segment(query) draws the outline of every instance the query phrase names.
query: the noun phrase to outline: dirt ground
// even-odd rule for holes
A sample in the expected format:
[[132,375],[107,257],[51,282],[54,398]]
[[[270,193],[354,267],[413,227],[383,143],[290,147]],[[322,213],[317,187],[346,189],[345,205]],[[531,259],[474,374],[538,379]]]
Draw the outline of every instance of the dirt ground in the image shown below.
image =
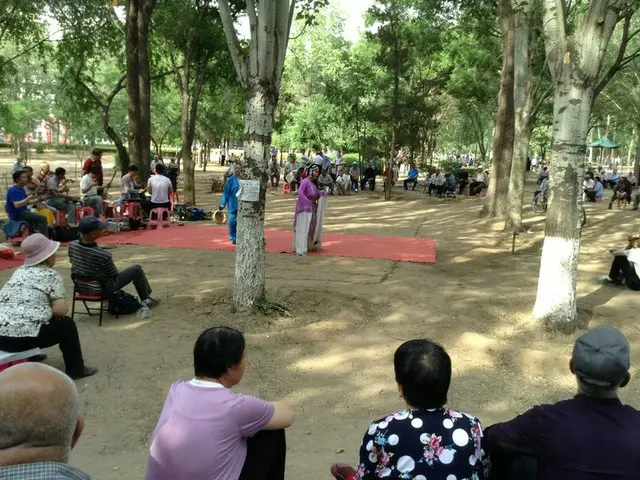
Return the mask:
[[[434,237],[437,242],[437,263],[430,265],[375,260],[268,254],[268,298],[287,305],[294,315],[290,318],[232,313],[230,298],[233,284],[234,253],[226,252],[119,246],[112,251],[119,268],[135,262],[142,264],[162,304],[149,319],[108,318],[101,329],[94,318],[76,316],[87,365],[100,368],[98,375],[78,382],[86,421],[85,433],[72,455],[71,463],[97,479],[142,479],[145,470],[148,442],[171,382],[192,376],[191,348],[198,334],[207,327],[226,324],[244,330],[248,341],[248,370],[239,390],[271,400],[287,400],[296,410],[295,424],[289,429],[287,478],[309,480],[328,478],[328,466],[335,461],[356,462],[360,441],[370,421],[402,406],[393,378],[392,354],[402,341],[426,336],[444,344],[453,358],[454,374],[448,403],[478,416],[485,425],[510,418],[537,403],[556,401],[574,394],[574,382],[568,371],[568,360],[576,334],[571,336],[544,334],[527,323],[535,298],[544,218],[526,213],[532,233],[518,236],[515,255],[511,253],[511,236],[500,232],[497,226],[478,219],[482,198],[436,199],[418,193],[398,191],[392,202],[384,202],[381,192],[330,198],[326,229],[332,232],[409,237]],[[586,205],[589,222],[584,230],[578,283],[580,316],[592,327],[607,322],[620,328],[631,341],[635,366],[640,350],[640,330],[629,314],[640,308],[640,297],[631,291],[602,286],[598,282],[609,270],[608,248],[624,246],[627,234],[638,229],[638,212],[606,210],[606,204]],[[266,225],[272,228],[291,228],[295,198],[269,192]],[[199,202],[207,209],[218,205],[220,194],[205,193],[208,174],[200,174]],[[637,379],[621,392],[623,401],[640,408],[640,383]],[[71,289],[67,253],[62,248],[58,264]],[[48,364],[62,366],[60,351],[50,348]],[[0,157],[0,172],[11,163]],[[12,274],[9,270],[0,273],[2,283]]]

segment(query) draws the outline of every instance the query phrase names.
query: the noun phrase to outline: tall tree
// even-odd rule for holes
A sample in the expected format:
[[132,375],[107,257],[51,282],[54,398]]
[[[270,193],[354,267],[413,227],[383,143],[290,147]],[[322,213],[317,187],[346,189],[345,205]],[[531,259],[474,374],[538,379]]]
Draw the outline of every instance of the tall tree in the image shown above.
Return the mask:
[[500,91],[498,97],[498,109],[496,117],[493,147],[493,158],[486,200],[481,215],[493,218],[501,218],[505,216],[507,209],[507,199],[514,144],[515,127],[514,106],[514,63],[516,30],[515,19],[515,13],[509,0],[499,0],[499,12],[503,43],[503,59]]
[[584,172],[584,161],[590,114],[604,57],[616,24],[623,18],[630,18],[635,10],[635,5],[621,0],[591,0],[575,22],[569,22],[567,17],[568,7],[564,0],[544,0],[544,26],[547,58],[554,88],[552,164],[550,183],[550,200],[541,260],[537,296],[533,313],[534,317],[549,327],[564,331],[573,331],[576,326],[577,315],[576,296],[576,281],[580,247],[582,194],[581,182]]
[[[275,108],[278,102],[289,36],[296,9],[297,0],[274,0],[263,2],[244,0],[250,31],[250,38],[246,49],[242,46],[234,25],[234,16],[228,0],[219,0],[219,11],[236,73],[245,92],[244,176],[260,185],[258,199],[240,199],[238,215],[238,240],[236,258],[234,301],[236,308],[245,310],[264,300],[266,272],[265,255],[264,218],[266,201],[267,167],[270,150]],[[309,13],[324,4],[324,0],[307,0],[301,4],[304,12]]]
[[514,96],[515,130],[514,149],[508,188],[508,209],[505,221],[505,230],[514,231],[523,231],[522,216],[527,161],[531,137],[538,113],[551,94],[551,88],[548,78],[548,70],[545,65],[543,37],[538,33],[541,28],[541,2],[532,0],[518,5],[514,4],[516,15],[516,29],[514,67]]
[[129,149],[129,155],[132,163],[138,166],[140,174],[143,178],[148,177],[150,165],[151,106],[151,83],[149,53],[149,31],[151,16],[157,0],[126,0],[126,41],[127,91],[129,103],[129,127],[128,131]]

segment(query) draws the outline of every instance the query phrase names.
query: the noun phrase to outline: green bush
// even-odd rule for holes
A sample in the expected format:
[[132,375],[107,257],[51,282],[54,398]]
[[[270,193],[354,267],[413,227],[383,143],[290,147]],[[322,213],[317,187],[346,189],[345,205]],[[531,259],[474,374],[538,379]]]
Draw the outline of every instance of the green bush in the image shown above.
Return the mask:
[[117,148],[113,145],[99,145],[91,146],[80,144],[56,144],[55,147],[56,151],[60,153],[80,151],[90,151],[94,148],[99,148],[105,153],[117,153]]
[[0,149],[8,149],[12,148],[12,143],[10,142],[0,142]]
[[38,143],[35,149],[37,154],[43,154],[45,151],[45,145],[41,143]]
[[357,163],[358,161],[358,154],[356,153],[345,153],[347,154],[343,154],[343,159],[344,159],[346,163],[351,164],[355,162]]

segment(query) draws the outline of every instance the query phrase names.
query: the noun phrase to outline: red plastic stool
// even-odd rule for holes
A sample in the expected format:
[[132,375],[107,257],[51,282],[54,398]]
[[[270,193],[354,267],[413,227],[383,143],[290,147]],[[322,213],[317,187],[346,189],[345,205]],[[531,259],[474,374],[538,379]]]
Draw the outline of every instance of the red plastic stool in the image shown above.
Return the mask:
[[124,204],[124,215],[132,219],[142,219],[142,210],[140,204],[132,202],[128,202]]
[[[153,227],[155,226],[160,229],[165,226],[170,227],[170,211],[165,208],[155,208],[150,211],[149,218],[149,227]],[[166,212],[166,220],[163,218]]]
[[77,222],[79,222],[81,218],[82,218],[86,216],[95,216],[95,211],[92,207],[88,206],[77,206],[75,210],[76,223]]
[[17,235],[13,237],[8,237],[8,242],[14,244],[20,245],[29,235],[29,229],[28,225],[24,224],[22,224],[19,230]]
[[291,193],[291,185],[288,183],[284,182],[282,186],[282,194],[286,194]]
[[68,226],[67,219],[67,212],[64,210],[56,210],[56,216],[55,214],[56,220],[56,224],[62,228],[66,228]]

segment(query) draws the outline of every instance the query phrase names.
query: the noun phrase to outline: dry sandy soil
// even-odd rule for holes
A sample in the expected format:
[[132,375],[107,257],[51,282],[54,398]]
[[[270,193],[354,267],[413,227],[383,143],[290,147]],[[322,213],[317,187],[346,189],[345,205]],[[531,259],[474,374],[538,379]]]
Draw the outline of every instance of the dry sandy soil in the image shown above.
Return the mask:
[[[533,233],[518,236],[516,254],[511,254],[511,236],[501,233],[497,226],[478,219],[481,198],[442,200],[399,190],[393,201],[385,203],[379,192],[346,197],[330,197],[326,231],[408,237],[434,237],[437,242],[437,264],[429,265],[375,260],[268,254],[268,298],[288,306],[293,314],[290,319],[232,312],[230,299],[233,283],[234,253],[226,252],[119,246],[112,251],[118,266],[141,263],[162,303],[150,319],[108,318],[101,329],[94,318],[76,316],[87,364],[100,368],[98,375],[78,382],[87,426],[70,462],[97,479],[142,479],[145,470],[148,442],[171,382],[191,376],[191,349],[198,334],[207,327],[226,324],[242,329],[248,338],[249,368],[239,390],[273,400],[286,400],[294,406],[297,420],[288,433],[288,478],[311,480],[326,478],[331,461],[356,461],[360,440],[370,421],[402,406],[393,379],[392,354],[402,341],[426,336],[444,344],[453,358],[454,372],[449,404],[479,416],[485,425],[510,418],[536,403],[556,401],[574,394],[574,383],[567,366],[573,341],[580,332],[569,336],[542,333],[528,324],[536,290],[544,218],[526,214]],[[627,234],[638,229],[638,212],[606,210],[606,203],[586,206],[590,224],[584,229],[578,282],[580,317],[591,326],[609,322],[624,331],[632,344],[635,365],[640,351],[640,330],[629,313],[639,311],[640,297],[631,291],[601,286],[598,280],[607,274],[610,260],[607,248],[624,246]],[[270,191],[268,198],[267,227],[290,229],[295,198]],[[220,195],[206,193],[206,180],[211,174],[199,174],[201,191],[197,195],[205,209],[215,207]],[[639,380],[632,381],[622,394],[624,401],[640,408]],[[70,267],[65,250],[61,250],[58,267],[68,280]],[[50,365],[63,365],[57,349],[48,349]],[[12,272],[0,272],[0,281],[5,281]],[[5,157],[0,170],[6,170],[10,161]]]

